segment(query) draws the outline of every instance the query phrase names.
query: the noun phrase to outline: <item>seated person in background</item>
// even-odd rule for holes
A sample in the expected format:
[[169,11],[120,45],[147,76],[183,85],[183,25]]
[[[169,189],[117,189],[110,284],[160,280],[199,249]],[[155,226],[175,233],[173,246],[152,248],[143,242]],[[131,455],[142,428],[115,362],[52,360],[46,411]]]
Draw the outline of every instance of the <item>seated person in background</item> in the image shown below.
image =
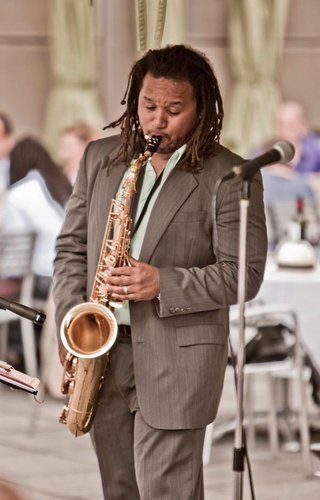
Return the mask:
[[[320,187],[320,135],[311,131],[302,106],[295,101],[281,103],[277,111],[275,129],[276,127],[276,139],[272,141],[272,145],[276,140],[286,140],[292,143],[295,149],[295,155],[293,159],[288,165],[276,164],[262,170],[264,185],[264,199],[266,207],[269,246],[273,247],[281,238],[285,236],[290,223],[294,217],[297,197],[303,199],[307,210],[307,217],[309,221],[308,229],[311,241],[315,243],[319,240],[319,213],[318,208],[320,201],[320,188],[318,191],[316,183],[318,178]],[[271,144],[267,144],[262,150],[270,149]]]
[[58,153],[59,160],[63,167],[65,173],[72,185],[74,185],[82,156],[86,147],[89,142],[97,138],[95,130],[91,126],[84,122],[78,122],[66,128],[62,131]]
[[315,199],[314,194],[306,179],[302,176],[297,174],[290,165],[276,164],[262,170],[264,189],[264,201],[266,205],[276,202],[296,200],[298,198],[302,198],[306,200],[312,200],[312,203],[315,203]]
[[38,141],[32,138],[26,138],[19,141],[12,150],[10,156],[10,186],[3,207],[3,225],[2,229],[4,233],[29,232],[36,234],[36,239],[33,262],[33,270],[35,274],[35,295],[42,298],[46,298],[51,281],[55,242],[56,237],[60,230],[64,217],[64,209],[72,190],[70,183],[67,178],[62,172],[59,166],[55,164],[46,150]]
[[264,200],[266,208],[269,247],[273,249],[280,239],[286,236],[290,236],[290,226],[292,229],[292,222],[296,215],[296,202],[298,198],[304,200],[305,211],[308,222],[306,234],[308,238],[315,244],[319,238],[319,214],[316,197],[305,176],[295,172],[291,165],[276,164],[262,170],[264,190]]
[[291,163],[295,171],[304,174],[318,172],[320,171],[320,134],[311,131],[304,111],[302,107],[299,103],[293,101],[283,103],[279,106],[276,117],[276,136],[280,139],[291,141],[295,148],[295,156]]

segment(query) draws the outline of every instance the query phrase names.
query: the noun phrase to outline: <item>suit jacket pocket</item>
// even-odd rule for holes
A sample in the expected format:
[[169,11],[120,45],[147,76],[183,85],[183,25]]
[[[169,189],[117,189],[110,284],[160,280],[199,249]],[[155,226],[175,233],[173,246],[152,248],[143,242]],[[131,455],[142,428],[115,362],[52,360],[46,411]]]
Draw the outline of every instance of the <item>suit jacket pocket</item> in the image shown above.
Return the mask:
[[225,345],[227,341],[227,332],[225,326],[222,324],[206,324],[202,325],[194,325],[184,326],[176,328],[178,345],[181,346],[187,346],[203,344],[218,344]]

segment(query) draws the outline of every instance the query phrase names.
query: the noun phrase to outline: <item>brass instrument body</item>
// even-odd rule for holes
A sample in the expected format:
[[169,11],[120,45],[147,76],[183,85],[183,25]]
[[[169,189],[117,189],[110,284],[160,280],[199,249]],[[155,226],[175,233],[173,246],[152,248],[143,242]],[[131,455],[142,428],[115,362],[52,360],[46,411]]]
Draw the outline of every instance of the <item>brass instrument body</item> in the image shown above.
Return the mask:
[[92,290],[89,302],[82,303],[71,308],[63,319],[60,330],[61,341],[69,353],[66,358],[62,383],[62,393],[68,395],[69,399],[60,416],[60,422],[66,424],[70,432],[76,436],[81,436],[89,431],[93,422],[98,402],[99,391],[102,385],[107,366],[109,353],[117,338],[117,323],[112,309],[123,306],[121,302],[112,301],[105,287],[105,278],[112,268],[129,265],[130,232],[132,224],[131,213],[132,200],[136,190],[136,182],[140,171],[143,166],[156,150],[161,139],[153,136],[147,144],[146,149],[130,167],[129,173],[117,198],[112,200]]
[[[86,433],[90,430],[95,414],[97,407],[99,391],[104,379],[103,375],[106,369],[108,360],[108,354],[96,358],[94,363],[92,359],[83,359],[69,354],[65,366],[62,388],[62,393],[70,396],[70,400],[64,407],[60,418],[60,422],[66,424],[71,433],[77,437]],[[76,380],[82,380],[82,385],[81,390],[75,390]]]

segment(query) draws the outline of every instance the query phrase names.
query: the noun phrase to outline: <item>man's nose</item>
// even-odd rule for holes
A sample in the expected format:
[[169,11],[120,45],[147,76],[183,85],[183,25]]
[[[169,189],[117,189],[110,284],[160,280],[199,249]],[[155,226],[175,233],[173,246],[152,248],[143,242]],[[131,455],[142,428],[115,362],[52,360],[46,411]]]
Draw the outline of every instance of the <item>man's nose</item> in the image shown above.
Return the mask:
[[154,120],[154,126],[159,129],[163,129],[166,128],[167,124],[167,119],[166,114],[164,110],[159,109],[155,111]]

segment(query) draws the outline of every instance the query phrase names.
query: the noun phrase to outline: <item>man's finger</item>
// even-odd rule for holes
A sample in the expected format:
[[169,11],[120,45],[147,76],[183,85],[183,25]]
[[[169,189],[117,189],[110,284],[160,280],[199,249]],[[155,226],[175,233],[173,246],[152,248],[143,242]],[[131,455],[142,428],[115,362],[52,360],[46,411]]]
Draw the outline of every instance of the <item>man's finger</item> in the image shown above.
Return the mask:
[[144,263],[142,263],[130,256],[129,259],[129,261],[132,267],[136,267],[142,264]]
[[128,287],[124,286],[120,286],[108,285],[107,287],[107,291],[112,294],[115,294],[119,295],[124,296],[128,295]]
[[123,275],[121,276],[108,276],[106,280],[106,284],[108,285],[123,286],[128,285],[129,283],[128,277]]
[[137,276],[128,276],[124,275],[126,276],[110,276],[105,280],[105,284],[108,286],[128,286],[136,285],[139,281],[139,280]]
[[128,300],[132,300],[136,301],[138,300],[142,300],[139,294],[135,293],[130,293],[126,295],[116,294],[118,293],[114,293],[111,295],[111,299],[114,300],[124,301]]
[[123,267],[112,268],[111,273],[110,271],[111,276],[121,276],[123,275],[130,276],[133,272],[132,268],[128,266],[121,266]]

